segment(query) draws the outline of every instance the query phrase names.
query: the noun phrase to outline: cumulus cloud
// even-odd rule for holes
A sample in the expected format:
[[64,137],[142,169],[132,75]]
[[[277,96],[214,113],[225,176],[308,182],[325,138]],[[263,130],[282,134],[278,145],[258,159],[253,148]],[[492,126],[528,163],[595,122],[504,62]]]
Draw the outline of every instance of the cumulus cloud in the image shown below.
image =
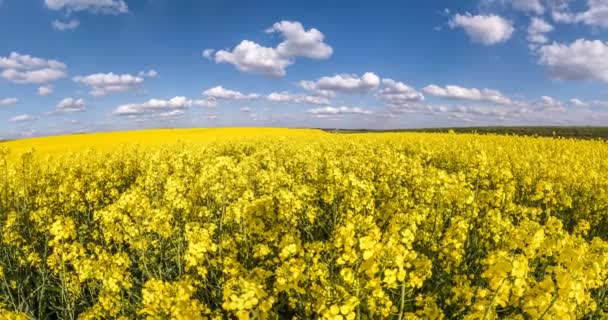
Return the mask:
[[17,98],[3,98],[5,99],[0,99],[0,106],[8,106],[13,105],[19,102]]
[[371,72],[368,72],[359,77],[359,76],[352,74],[340,74],[330,77],[323,77],[315,81],[300,81],[299,86],[304,89],[314,92],[323,94],[339,92],[344,93],[362,93],[371,91],[377,89],[381,82],[379,77],[375,74]]
[[503,105],[512,105],[515,103],[510,99],[499,91],[485,88],[484,89],[470,88],[466,88],[453,85],[449,85],[445,87],[441,87],[433,84],[424,88],[423,91],[428,94],[434,96],[447,99],[454,99],[474,101],[487,102]]
[[45,96],[50,95],[53,91],[53,86],[48,85],[46,86],[40,86],[38,89],[38,95],[41,96]]
[[608,82],[608,42],[604,42],[599,40],[591,40],[579,39],[570,44],[556,43],[543,46],[538,49],[539,63],[548,69],[553,78],[563,80],[596,80]]
[[138,73],[138,76],[141,77],[149,77],[154,78],[158,76],[158,72],[155,70],[152,69],[147,71],[142,71]]
[[122,116],[137,115],[141,115],[146,113],[161,112],[165,112],[175,110],[185,109],[193,105],[193,100],[187,98],[182,96],[177,96],[168,100],[160,99],[151,99],[143,103],[127,104],[121,105],[116,108],[112,114]]
[[296,21],[282,21],[276,23],[266,31],[269,33],[280,33],[285,40],[276,47],[276,51],[283,57],[305,57],[313,59],[327,59],[332,55],[333,51],[332,47],[324,43],[324,35],[318,30],[314,28],[307,30],[305,30],[302,24]]
[[73,19],[67,22],[63,22],[58,20],[54,20],[51,24],[54,29],[56,30],[63,31],[76,29],[80,24],[80,21],[76,19]]
[[67,73],[66,70],[67,68],[65,64],[56,60],[48,60],[28,55],[24,55],[13,51],[8,57],[0,57],[0,77],[16,83],[26,84],[33,83],[43,83],[53,81],[65,77]]
[[45,0],[46,7],[51,10],[67,10],[68,12],[87,11],[95,13],[112,14],[120,14],[128,12],[128,7],[124,0]]
[[213,49],[205,49],[202,54],[203,57],[207,59],[212,59],[215,52],[215,50]]
[[527,38],[530,43],[535,44],[544,44],[548,42],[548,40],[545,34],[552,31],[554,29],[553,26],[548,23],[541,18],[533,17],[528,28],[527,27],[528,36]]
[[185,115],[185,112],[182,110],[176,109],[178,110],[173,110],[159,113],[158,116],[159,117],[164,118],[168,118],[179,117]]
[[511,4],[514,9],[521,11],[528,12],[540,15],[543,14],[545,9],[541,1],[542,0],[511,0]]
[[34,119],[31,115],[27,114],[22,114],[9,119],[10,122],[17,123],[28,122],[34,120]]
[[210,99],[235,100],[250,100],[259,98],[259,94],[244,94],[240,92],[227,89],[223,88],[223,86],[218,86],[205,90],[203,93],[204,96]]
[[570,100],[569,99],[569,103],[574,106],[580,108],[585,108],[590,106],[590,104],[579,99],[575,98]]
[[373,112],[369,110],[356,107],[349,107],[345,106],[337,107],[328,106],[326,107],[315,108],[307,110],[307,113],[320,117],[327,116],[351,115],[369,115],[373,113]]
[[585,11],[575,12],[571,11],[568,5],[568,1],[558,1],[554,7],[552,13],[552,17],[556,22],[563,23],[582,23],[591,26],[606,28],[608,28],[608,1],[604,0],[587,0],[587,7]]
[[578,108],[601,107],[608,107],[608,101],[597,100],[585,101],[580,100],[580,99],[575,98],[570,100],[569,101],[570,105],[574,106]]
[[540,101],[533,103],[533,108],[537,111],[554,111],[561,112],[565,111],[564,105],[562,101],[556,100],[556,99],[549,96],[542,96]]
[[232,64],[240,71],[244,72],[259,73],[275,77],[283,77],[286,73],[286,67],[290,65],[294,62],[291,58],[281,56],[274,48],[264,47],[252,41],[244,40],[231,51],[221,50],[215,53],[215,63],[227,63]]
[[56,112],[64,113],[81,112],[85,110],[86,110],[86,102],[82,99],[77,99],[69,97],[62,100],[56,105]]
[[321,96],[299,95],[294,95],[287,92],[273,92],[266,97],[268,101],[279,103],[293,103],[300,104],[323,105],[328,105],[330,101],[326,98]]
[[324,42],[324,35],[318,30],[313,28],[306,31],[301,23],[296,21],[282,21],[275,24],[266,31],[269,33],[280,33],[284,40],[276,48],[263,46],[255,42],[248,40],[244,40],[231,50],[220,50],[216,52],[214,49],[204,49],[202,56],[208,59],[213,59],[217,63],[228,63],[234,65],[240,72],[257,73],[273,77],[283,77],[286,73],[286,68],[295,62],[295,58],[300,57],[304,57],[312,59],[326,59],[330,57],[333,52],[332,48]]
[[90,94],[94,96],[103,96],[108,94],[127,91],[136,88],[144,82],[143,76],[136,76],[129,74],[116,74],[109,72],[111,73],[100,73],[83,76],[78,76],[73,79],[76,82],[90,87],[91,89]]
[[413,103],[418,103],[424,101],[425,98],[424,95],[415,89],[401,82],[398,82],[391,79],[382,79],[383,88],[378,92],[378,97],[382,100],[390,105],[395,106],[405,106],[409,105]]
[[449,23],[450,28],[462,28],[473,42],[485,45],[493,45],[504,42],[510,39],[515,30],[511,21],[508,20],[497,15],[476,15],[474,16],[467,12],[465,15],[457,14],[453,16]]
[[153,115],[161,117],[172,117],[183,114],[184,110],[193,106],[208,108],[212,108],[216,106],[215,101],[205,100],[197,100],[189,99],[183,96],[177,96],[170,99],[151,99],[145,102],[120,105],[113,112],[113,114],[119,116],[130,116]]

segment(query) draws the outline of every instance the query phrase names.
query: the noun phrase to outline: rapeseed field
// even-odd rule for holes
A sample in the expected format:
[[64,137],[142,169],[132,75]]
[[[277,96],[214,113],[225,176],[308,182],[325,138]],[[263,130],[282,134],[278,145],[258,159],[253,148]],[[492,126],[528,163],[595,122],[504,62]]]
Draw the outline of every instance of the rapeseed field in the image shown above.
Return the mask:
[[384,134],[331,134],[315,130],[266,129],[220,129],[212,130],[159,130],[30,139],[0,143],[0,319],[388,319],[606,319],[608,315],[608,144],[598,141],[463,134],[388,133]]

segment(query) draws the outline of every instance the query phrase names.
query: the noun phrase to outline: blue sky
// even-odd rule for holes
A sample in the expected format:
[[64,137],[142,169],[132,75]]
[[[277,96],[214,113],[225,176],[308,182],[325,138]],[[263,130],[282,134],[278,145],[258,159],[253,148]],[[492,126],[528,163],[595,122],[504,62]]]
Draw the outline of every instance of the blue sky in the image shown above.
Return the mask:
[[0,138],[10,138],[79,132],[165,127],[267,126],[350,128],[395,128],[494,125],[608,125],[608,0],[355,1],[351,0],[305,1],[153,0],[0,0]]

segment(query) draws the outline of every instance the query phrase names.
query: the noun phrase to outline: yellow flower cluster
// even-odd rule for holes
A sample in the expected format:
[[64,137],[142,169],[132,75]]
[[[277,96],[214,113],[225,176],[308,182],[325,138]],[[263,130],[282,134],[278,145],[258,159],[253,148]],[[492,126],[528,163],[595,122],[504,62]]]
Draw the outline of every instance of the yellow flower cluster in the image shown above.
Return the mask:
[[209,139],[207,143],[182,142],[164,145],[131,146],[108,152],[88,150],[56,155],[27,152],[17,157],[0,148],[0,319],[342,319],[608,319],[608,144],[601,141],[445,134],[418,134],[288,135],[273,135]]

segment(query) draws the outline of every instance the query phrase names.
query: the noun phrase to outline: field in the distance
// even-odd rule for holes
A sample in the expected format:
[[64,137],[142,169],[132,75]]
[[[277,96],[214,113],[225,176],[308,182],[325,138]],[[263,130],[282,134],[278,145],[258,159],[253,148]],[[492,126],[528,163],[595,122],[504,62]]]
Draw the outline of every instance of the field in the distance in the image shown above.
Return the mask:
[[0,143],[0,319],[380,319],[606,319],[608,315],[608,145],[605,141],[464,134],[418,133],[333,134],[317,130],[281,129],[186,129],[112,133],[28,139]]

